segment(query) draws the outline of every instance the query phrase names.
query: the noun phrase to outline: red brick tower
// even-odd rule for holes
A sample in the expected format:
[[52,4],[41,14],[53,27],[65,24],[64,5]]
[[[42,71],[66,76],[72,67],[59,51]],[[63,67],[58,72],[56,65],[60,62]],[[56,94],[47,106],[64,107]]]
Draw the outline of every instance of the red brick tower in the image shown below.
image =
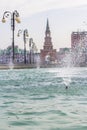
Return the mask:
[[43,65],[46,61],[46,57],[48,57],[49,64],[50,63],[55,62],[57,58],[57,54],[56,49],[53,49],[53,47],[51,39],[51,34],[49,26],[49,22],[47,18],[47,22],[45,34],[45,40],[44,45],[42,50],[41,48],[41,61]]

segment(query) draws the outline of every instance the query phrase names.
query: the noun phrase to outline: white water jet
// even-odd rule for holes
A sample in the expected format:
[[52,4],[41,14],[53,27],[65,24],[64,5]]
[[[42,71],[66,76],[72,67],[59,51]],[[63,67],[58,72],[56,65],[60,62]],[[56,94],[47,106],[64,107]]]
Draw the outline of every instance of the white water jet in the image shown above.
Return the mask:
[[63,77],[63,83],[64,85],[69,87],[69,86],[71,82],[71,77]]
[[83,66],[86,65],[86,61],[87,51],[87,37],[83,39],[80,39],[77,44],[76,42],[76,44],[77,45],[68,52],[65,52],[65,55],[61,62],[61,66],[65,68],[62,69],[61,75],[62,73],[63,84],[65,84],[65,86],[69,86],[72,81],[70,80],[72,80],[72,76],[75,70],[75,69],[72,68],[75,67],[79,67],[83,65]]
[[73,68],[68,67],[65,67],[61,68],[58,75],[60,75],[58,76],[62,78],[62,84],[64,84],[64,85],[69,87],[69,86],[72,81],[73,72]]
[[41,61],[39,56],[37,56],[36,59],[36,67],[39,68],[40,68],[40,63]]
[[11,59],[8,65],[9,67],[9,69],[13,69],[14,67],[14,65]]

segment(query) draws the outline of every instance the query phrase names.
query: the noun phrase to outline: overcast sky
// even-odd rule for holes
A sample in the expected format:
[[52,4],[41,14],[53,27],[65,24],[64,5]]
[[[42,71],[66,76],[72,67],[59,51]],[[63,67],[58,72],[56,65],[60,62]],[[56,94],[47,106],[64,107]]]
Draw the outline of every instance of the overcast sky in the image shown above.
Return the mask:
[[[22,34],[20,38],[18,37],[17,36],[17,31],[20,29],[25,29],[27,28],[29,32],[29,37],[32,37],[37,46],[38,50],[42,48],[43,48],[45,33],[47,17],[49,20],[49,24],[51,32],[52,40],[54,47],[54,48],[58,49],[61,47],[70,47],[71,43],[71,35],[72,31],[76,31],[78,30],[80,31],[87,30],[87,25],[85,24],[87,20],[87,0],[0,0],[0,19],[2,19],[3,15],[3,14],[5,11],[9,11],[14,12],[12,11],[16,10],[19,12],[21,21],[21,24],[17,24],[16,22],[15,29],[15,45],[17,45],[21,48],[23,48],[23,39],[22,41],[23,36]],[[12,34],[10,22],[11,22],[10,17],[7,20],[7,22],[5,24],[1,22],[0,23],[0,49],[5,48],[9,45],[11,45],[12,38]],[[28,48],[28,42],[27,44],[27,50]],[[85,23],[83,22],[84,20],[85,22]]]

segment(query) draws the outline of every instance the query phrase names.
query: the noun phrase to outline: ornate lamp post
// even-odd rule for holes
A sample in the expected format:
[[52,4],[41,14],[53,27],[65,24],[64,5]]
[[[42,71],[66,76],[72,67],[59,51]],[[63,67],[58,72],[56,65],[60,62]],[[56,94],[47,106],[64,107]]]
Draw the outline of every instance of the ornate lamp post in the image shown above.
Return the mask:
[[12,36],[12,61],[14,64],[14,37],[15,25],[15,21],[18,23],[20,23],[19,14],[17,11],[18,10],[13,11],[15,12],[5,11],[3,15],[2,22],[5,23],[6,22],[6,18],[8,18],[11,14],[11,22]]
[[24,46],[24,62],[26,65],[26,44],[28,36],[28,30],[26,29],[22,31],[23,30],[20,30],[18,31],[18,35],[19,37],[22,32],[23,32],[23,36]]
[[34,51],[38,51],[37,50],[35,43],[33,42],[33,38],[30,38],[29,42],[30,54],[30,65],[32,62],[32,51],[33,53],[33,64],[34,62]]

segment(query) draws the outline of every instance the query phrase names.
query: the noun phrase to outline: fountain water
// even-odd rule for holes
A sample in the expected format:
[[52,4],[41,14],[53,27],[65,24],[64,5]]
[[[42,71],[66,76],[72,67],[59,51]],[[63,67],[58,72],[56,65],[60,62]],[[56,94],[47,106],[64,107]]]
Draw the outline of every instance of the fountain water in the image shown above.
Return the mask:
[[66,53],[64,58],[63,58],[61,62],[62,66],[63,67],[64,67],[62,70],[62,72],[60,72],[62,76],[63,82],[64,85],[65,83],[65,86],[69,86],[72,81],[72,76],[75,70],[75,69],[72,68],[74,67],[78,67],[87,65],[86,64],[86,57],[87,53],[86,55],[87,45],[87,38],[83,38],[85,39],[80,39],[76,44],[75,48],[71,49],[70,52]]
[[10,61],[8,65],[9,67],[9,69],[13,69],[14,67],[14,65],[11,58]]
[[40,68],[40,64],[41,60],[40,62],[40,57],[39,54],[36,58],[36,67],[39,68]]

